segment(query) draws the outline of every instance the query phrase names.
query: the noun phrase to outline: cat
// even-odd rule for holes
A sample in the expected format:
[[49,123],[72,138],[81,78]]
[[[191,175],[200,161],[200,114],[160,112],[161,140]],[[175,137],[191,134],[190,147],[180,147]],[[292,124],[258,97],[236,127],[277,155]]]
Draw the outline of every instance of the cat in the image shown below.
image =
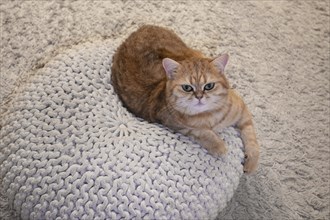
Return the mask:
[[120,45],[113,58],[111,81],[116,92],[126,108],[134,114],[150,122],[160,123],[178,132],[191,137],[211,154],[217,156],[225,154],[227,149],[223,140],[217,135],[216,130],[235,125],[240,131],[245,153],[244,171],[248,173],[255,171],[257,167],[259,156],[259,147],[256,137],[251,114],[241,98],[231,87],[224,74],[224,70],[229,57],[226,53],[213,59],[205,57],[201,52],[190,48],[173,32],[166,28],[150,25],[144,25],[134,32]]

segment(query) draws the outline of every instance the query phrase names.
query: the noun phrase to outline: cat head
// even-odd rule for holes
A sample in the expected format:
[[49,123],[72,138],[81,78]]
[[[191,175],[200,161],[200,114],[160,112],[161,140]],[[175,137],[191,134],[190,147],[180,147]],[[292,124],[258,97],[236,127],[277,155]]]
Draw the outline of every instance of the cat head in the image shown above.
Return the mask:
[[200,58],[195,58],[177,62],[169,58],[163,59],[163,65],[167,78],[166,91],[167,89],[167,99],[170,105],[176,110],[184,114],[191,115],[196,115],[205,112],[209,112],[221,108],[226,100],[228,94],[229,84],[224,74],[224,70],[228,60],[228,55],[224,54],[212,60]]

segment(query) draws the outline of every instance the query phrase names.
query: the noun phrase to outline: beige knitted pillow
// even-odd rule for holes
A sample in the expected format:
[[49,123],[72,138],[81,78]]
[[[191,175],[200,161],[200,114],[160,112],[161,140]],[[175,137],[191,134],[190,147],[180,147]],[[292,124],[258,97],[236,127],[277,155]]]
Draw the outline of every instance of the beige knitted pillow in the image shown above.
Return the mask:
[[151,124],[135,117],[122,107],[110,83],[110,66],[113,53],[118,44],[108,41],[99,43],[85,44],[57,56],[35,74],[15,96],[1,124],[0,145],[0,184],[2,192],[8,199],[15,212],[22,218],[41,219],[114,219],[122,218],[169,219],[213,219],[232,197],[243,171],[241,163],[243,159],[242,144],[237,131],[232,128],[227,129],[221,133],[229,148],[229,153],[225,156],[217,158],[211,156],[201,147],[186,137],[171,131],[158,124]]

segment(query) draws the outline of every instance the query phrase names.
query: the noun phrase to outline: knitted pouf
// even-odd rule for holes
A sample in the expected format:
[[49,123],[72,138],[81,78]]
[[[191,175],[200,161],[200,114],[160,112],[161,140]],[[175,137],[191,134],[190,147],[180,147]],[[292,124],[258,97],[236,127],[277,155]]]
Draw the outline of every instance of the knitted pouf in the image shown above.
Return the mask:
[[206,150],[186,137],[169,130],[161,125],[149,123],[132,115],[122,105],[114,91],[110,81],[110,69],[113,53],[120,43],[113,43],[108,40],[97,43],[86,43],[69,50],[57,56],[36,72],[29,79],[14,95],[1,119],[0,150],[0,181],[1,193],[7,197],[10,206],[22,219],[117,219],[121,218],[152,219],[211,219],[216,217],[233,195],[243,171],[242,162],[244,157],[242,143],[236,130],[230,127],[220,133],[226,142],[229,152],[224,156],[216,158],[208,154]]

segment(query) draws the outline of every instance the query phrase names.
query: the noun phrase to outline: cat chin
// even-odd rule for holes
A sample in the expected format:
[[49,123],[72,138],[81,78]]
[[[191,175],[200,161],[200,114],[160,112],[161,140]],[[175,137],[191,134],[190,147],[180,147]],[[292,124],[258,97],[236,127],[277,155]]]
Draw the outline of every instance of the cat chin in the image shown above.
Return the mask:
[[212,110],[212,109],[209,108],[206,104],[202,105],[200,104],[196,104],[198,105],[187,106],[189,107],[183,108],[178,109],[178,111],[184,114],[192,116],[194,115],[198,115],[199,114],[208,112]]
[[204,105],[205,106],[195,106],[191,109],[193,114],[195,115],[198,114],[208,112],[211,110],[210,108]]

